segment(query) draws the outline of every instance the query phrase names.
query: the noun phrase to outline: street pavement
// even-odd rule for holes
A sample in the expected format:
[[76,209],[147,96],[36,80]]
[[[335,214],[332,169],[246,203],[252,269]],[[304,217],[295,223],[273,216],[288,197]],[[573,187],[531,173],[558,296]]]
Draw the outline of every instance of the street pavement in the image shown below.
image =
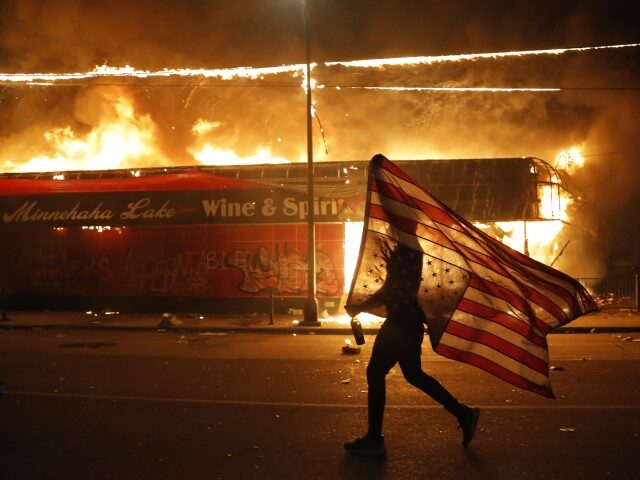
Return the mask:
[[[0,328],[9,329],[39,328],[46,329],[87,329],[148,330],[169,329],[178,331],[276,333],[351,334],[347,316],[332,317],[327,315],[319,319],[322,325],[318,327],[309,327],[298,324],[303,320],[302,315],[290,314],[228,314],[222,315],[210,314],[165,312],[153,314],[136,314],[120,312],[67,312],[46,311],[42,312],[6,312],[7,319],[0,322]],[[611,333],[640,332],[640,312],[633,310],[601,310],[591,314],[583,316],[564,326],[555,329],[550,333]],[[376,333],[381,323],[377,321],[363,323],[365,333],[372,334]]]
[[283,480],[370,479],[509,480],[515,478],[563,480],[638,479],[640,470],[640,339],[638,333],[550,334],[551,379],[557,399],[549,399],[514,387],[474,367],[440,357],[424,344],[423,367],[463,401],[482,410],[477,436],[468,448],[462,448],[454,418],[406,382],[397,366],[388,376],[385,433],[389,455],[380,461],[346,455],[341,443],[363,433],[366,423],[366,367],[374,339],[369,334],[360,354],[342,354],[343,335],[271,334],[245,330],[241,333],[110,329],[90,327],[49,329],[37,327],[0,329],[0,377],[5,381],[5,393],[0,402],[0,479],[248,479]]

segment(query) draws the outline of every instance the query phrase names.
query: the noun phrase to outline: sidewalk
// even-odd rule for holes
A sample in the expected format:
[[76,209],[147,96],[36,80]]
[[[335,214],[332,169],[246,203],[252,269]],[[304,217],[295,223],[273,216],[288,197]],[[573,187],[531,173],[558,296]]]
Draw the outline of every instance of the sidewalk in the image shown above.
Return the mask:
[[[351,335],[351,330],[346,317],[320,319],[322,326],[316,327],[299,326],[297,322],[302,321],[302,315],[274,315],[272,325],[268,314],[240,315],[200,314],[176,314],[167,318],[168,328],[160,326],[164,314],[137,314],[110,312],[91,313],[79,312],[46,312],[7,312],[7,321],[0,321],[0,329],[108,329],[140,331],[157,330],[239,333],[243,332],[258,333],[303,333]],[[581,317],[562,327],[556,329],[551,333],[595,333],[640,332],[640,313],[633,311],[605,310]],[[364,333],[373,334],[377,332],[380,322],[363,323]]]

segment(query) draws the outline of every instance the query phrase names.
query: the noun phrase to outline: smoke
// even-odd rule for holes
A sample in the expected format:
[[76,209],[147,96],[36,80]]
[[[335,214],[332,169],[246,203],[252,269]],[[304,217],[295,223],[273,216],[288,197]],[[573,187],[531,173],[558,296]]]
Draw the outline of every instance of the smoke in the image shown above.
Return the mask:
[[[496,93],[390,92],[325,88],[314,90],[315,107],[325,132],[325,144],[315,123],[314,141],[317,160],[367,159],[379,151],[394,159],[538,156],[553,165],[557,152],[577,145],[588,158],[584,168],[571,177],[571,187],[581,198],[574,204],[572,241],[557,264],[583,275],[595,265],[640,264],[638,229],[632,225],[638,214],[640,187],[638,179],[638,90],[568,90],[557,93]],[[304,62],[304,28],[299,1],[282,0],[127,2],[120,0],[105,2],[13,0],[0,2],[0,72],[67,72],[92,70],[96,65],[131,66],[144,69],[268,66]],[[148,131],[153,153],[128,158],[131,166],[195,164],[194,153],[207,144],[250,157],[261,146],[275,155],[298,161],[305,152],[305,104],[301,78],[283,74],[259,81],[131,80],[120,86],[0,86],[0,167],[7,171],[39,154],[55,155],[46,133],[68,128],[81,140],[117,115],[117,95],[126,97],[132,107],[131,124]],[[638,6],[623,1],[545,1],[539,2],[454,0],[450,2],[324,0],[308,1],[313,57],[315,61],[538,49],[637,42]],[[320,85],[366,86],[605,87],[637,86],[640,71],[638,49],[596,52],[374,69],[320,67],[313,73]],[[217,123],[215,128],[198,135],[191,128],[200,120]],[[590,257],[589,268],[578,263]]]

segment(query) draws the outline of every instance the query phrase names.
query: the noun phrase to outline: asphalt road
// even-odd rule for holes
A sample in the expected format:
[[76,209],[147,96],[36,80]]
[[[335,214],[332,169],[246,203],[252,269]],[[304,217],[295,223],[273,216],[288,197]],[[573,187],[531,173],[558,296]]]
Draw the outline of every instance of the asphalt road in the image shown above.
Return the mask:
[[0,331],[0,378],[5,382],[5,393],[0,402],[0,479],[343,479],[640,479],[640,342],[629,341],[634,334],[566,334],[549,336],[555,401],[517,389],[477,369],[435,356],[425,343],[424,367],[466,403],[482,407],[479,429],[472,444],[464,450],[453,417],[405,383],[397,368],[389,376],[385,433],[389,454],[382,461],[346,456],[341,443],[365,432],[366,366],[373,338],[369,337],[361,355],[341,355],[342,336],[325,335],[243,334],[192,334],[102,331]]

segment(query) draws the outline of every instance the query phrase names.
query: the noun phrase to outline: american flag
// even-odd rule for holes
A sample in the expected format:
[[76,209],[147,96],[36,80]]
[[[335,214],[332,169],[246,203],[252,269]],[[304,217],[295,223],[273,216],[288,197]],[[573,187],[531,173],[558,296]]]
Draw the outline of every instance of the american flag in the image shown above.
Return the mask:
[[376,301],[387,277],[390,257],[397,264],[399,255],[413,256],[411,262],[421,262],[419,281],[411,281],[411,271],[407,275],[406,296],[417,300],[425,316],[432,348],[440,355],[476,366],[516,386],[553,398],[549,377],[548,349],[546,335],[552,328],[565,324],[579,316],[597,310],[595,302],[581,284],[569,276],[508,247],[475,227],[431,195],[396,165],[380,154],[371,159],[363,236],[356,272],[347,301],[349,313],[362,311],[386,317],[386,306]]

